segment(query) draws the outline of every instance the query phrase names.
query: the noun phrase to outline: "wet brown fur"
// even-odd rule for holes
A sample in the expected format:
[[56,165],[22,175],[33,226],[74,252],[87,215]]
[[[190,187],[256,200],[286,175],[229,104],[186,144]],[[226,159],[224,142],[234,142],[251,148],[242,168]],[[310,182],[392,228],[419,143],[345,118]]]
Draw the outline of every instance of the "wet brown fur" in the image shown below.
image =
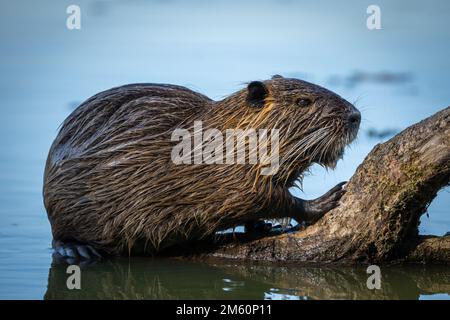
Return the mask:
[[[147,251],[153,253],[180,242],[200,238],[256,218],[278,217],[277,212],[292,201],[288,190],[314,162],[330,167],[342,154],[343,149],[355,136],[345,126],[344,117],[353,106],[331,91],[301,80],[276,77],[264,82],[268,92],[262,107],[252,106],[247,99],[247,89],[243,89],[220,101],[213,101],[205,96],[180,86],[153,84],[135,84],[114,88],[95,95],[78,107],[65,121],[49,152],[44,179],[44,199],[54,238],[58,240],[75,240],[115,254],[133,251],[137,243],[144,243]],[[220,130],[239,128],[269,129],[278,128],[280,133],[280,168],[277,174],[266,177],[260,174],[261,164],[246,165],[208,164],[176,165],[171,161],[171,152],[176,142],[171,141],[171,133],[178,128],[192,129],[193,121],[203,120],[203,129],[216,128]],[[306,97],[313,102],[304,108],[297,105],[298,99]]]

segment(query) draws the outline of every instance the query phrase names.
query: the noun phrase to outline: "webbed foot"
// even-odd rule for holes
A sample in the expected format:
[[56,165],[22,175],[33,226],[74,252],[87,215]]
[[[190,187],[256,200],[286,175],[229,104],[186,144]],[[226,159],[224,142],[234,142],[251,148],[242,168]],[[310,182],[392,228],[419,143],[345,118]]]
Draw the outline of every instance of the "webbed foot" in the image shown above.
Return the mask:
[[52,240],[52,246],[54,250],[53,254],[53,258],[58,261],[63,261],[70,264],[83,263],[89,263],[94,262],[100,260],[102,256],[97,249],[90,245],[73,241],[69,241],[65,242],[58,240]]

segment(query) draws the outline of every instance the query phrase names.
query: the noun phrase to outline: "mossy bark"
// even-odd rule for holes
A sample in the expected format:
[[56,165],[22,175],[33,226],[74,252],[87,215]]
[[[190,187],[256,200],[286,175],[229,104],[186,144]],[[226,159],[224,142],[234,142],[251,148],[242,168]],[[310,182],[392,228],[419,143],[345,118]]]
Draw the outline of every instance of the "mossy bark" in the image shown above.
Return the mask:
[[419,220],[439,190],[450,183],[450,106],[432,116],[406,129],[388,141],[375,147],[358,168],[346,187],[347,191],[341,201],[341,205],[329,212],[315,224],[300,231],[256,239],[249,239],[242,235],[238,241],[224,241],[216,245],[196,249],[196,256],[201,252],[201,257],[211,257],[304,263],[383,263],[400,261],[450,263],[450,237],[441,237],[425,238],[418,235]]

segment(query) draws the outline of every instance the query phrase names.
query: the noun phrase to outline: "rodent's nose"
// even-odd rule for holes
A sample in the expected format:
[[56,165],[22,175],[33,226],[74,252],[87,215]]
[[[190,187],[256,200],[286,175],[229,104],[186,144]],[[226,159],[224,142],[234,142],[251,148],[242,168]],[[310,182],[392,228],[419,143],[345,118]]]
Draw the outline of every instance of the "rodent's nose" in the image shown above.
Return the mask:
[[354,110],[353,109],[348,117],[348,120],[349,124],[355,127],[359,126],[359,125],[361,121],[361,115],[359,111],[355,109]]

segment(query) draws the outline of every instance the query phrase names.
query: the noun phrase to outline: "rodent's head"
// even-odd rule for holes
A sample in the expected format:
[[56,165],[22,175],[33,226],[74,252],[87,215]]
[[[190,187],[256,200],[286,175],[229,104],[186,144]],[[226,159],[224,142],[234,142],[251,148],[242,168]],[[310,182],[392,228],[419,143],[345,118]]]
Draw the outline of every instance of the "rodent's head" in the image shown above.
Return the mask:
[[313,163],[317,163],[325,167],[334,169],[338,160],[342,158],[345,146],[349,144],[356,138],[361,119],[360,112],[350,103],[338,95],[320,86],[297,79],[287,78],[277,75],[268,80],[252,82],[243,90],[233,97],[228,102],[239,102],[240,114],[239,124],[245,127],[272,129],[279,129],[279,147],[280,167],[277,176],[286,183],[291,184]]

